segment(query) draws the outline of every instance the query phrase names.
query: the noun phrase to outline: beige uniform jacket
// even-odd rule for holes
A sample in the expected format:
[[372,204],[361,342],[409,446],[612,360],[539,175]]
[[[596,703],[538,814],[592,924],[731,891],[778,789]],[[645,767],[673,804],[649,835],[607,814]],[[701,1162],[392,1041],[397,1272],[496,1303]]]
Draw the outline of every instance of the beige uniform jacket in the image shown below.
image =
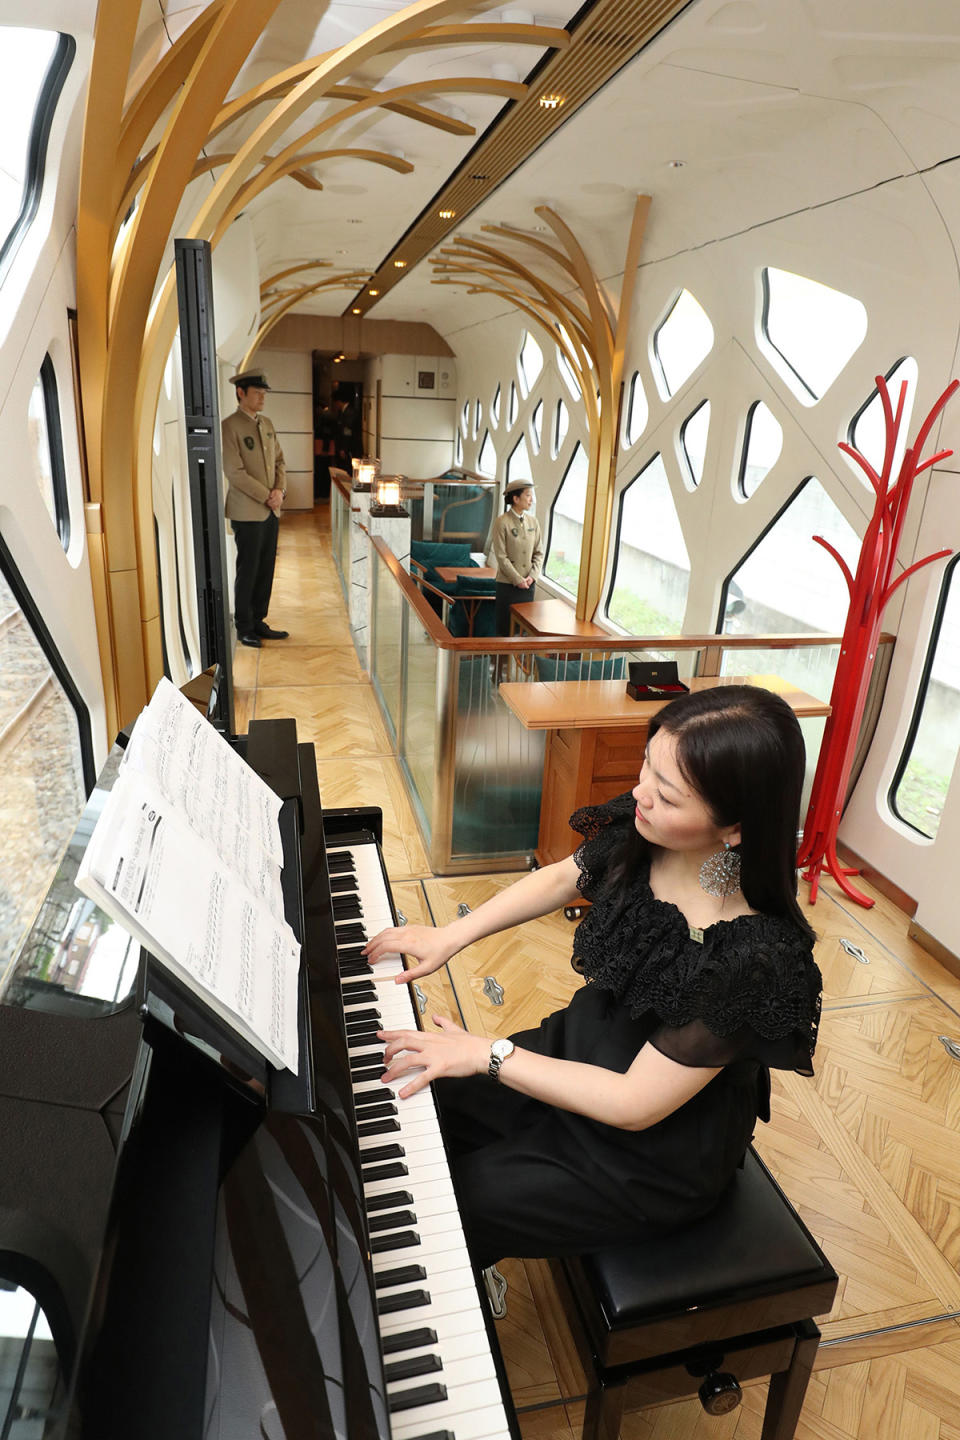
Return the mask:
[[529,575],[535,582],[541,573],[543,555],[540,523],[530,511],[518,516],[509,508],[495,520],[492,533],[492,549],[497,571],[496,581],[516,586]]
[[272,488],[286,491],[284,458],[273,423],[262,413],[255,420],[239,408],[222,421],[222,463],[227,485],[225,513],[229,519],[239,521],[265,521],[272,512],[265,502]]

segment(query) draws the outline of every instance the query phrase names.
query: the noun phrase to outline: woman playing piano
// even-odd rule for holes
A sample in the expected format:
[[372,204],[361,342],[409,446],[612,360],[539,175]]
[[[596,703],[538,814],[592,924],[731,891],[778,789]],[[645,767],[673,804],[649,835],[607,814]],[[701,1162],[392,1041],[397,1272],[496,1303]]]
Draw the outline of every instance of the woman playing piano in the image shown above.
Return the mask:
[[822,982],[811,952],[814,936],[797,903],[794,859],[805,751],[797,720],[784,701],[762,688],[730,686],[683,695],[654,717],[637,787],[604,805],[578,810],[570,824],[585,837],[572,857],[529,874],[479,908],[440,929],[413,926],[384,931],[366,946],[370,960],[401,949],[414,963],[402,978],[408,983],[431,974],[471,942],[586,898],[592,905],[574,933],[574,961],[587,980],[565,1009],[547,1017],[538,1028],[494,1043],[437,1017],[435,1031],[385,1031],[385,1080],[403,1099],[435,1081],[464,1222],[476,1262],[485,1266],[502,1257],[581,1253],[636,1237],[639,1228],[674,1228],[708,1211],[720,1197],[753,1134],[757,1118],[768,1119],[769,1066],[811,1075]]

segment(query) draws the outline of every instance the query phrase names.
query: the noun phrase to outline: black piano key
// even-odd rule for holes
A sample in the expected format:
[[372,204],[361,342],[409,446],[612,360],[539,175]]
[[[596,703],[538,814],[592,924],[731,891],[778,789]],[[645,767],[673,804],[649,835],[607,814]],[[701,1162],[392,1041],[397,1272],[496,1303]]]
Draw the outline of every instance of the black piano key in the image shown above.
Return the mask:
[[372,980],[362,979],[358,980],[347,980],[341,987],[343,1002],[344,1006],[363,1002],[367,1000],[376,998],[376,988]]
[[391,1296],[377,1298],[377,1312],[382,1315],[396,1313],[406,1309],[417,1308],[430,1303],[431,1297],[429,1292],[422,1289],[415,1289]]
[[396,1382],[414,1378],[421,1375],[442,1371],[443,1367],[442,1358],[438,1355],[430,1354],[392,1362],[384,1366],[384,1373],[387,1383]]
[[358,1084],[376,1080],[386,1072],[386,1067],[382,1065],[378,1065],[362,1070],[356,1070],[352,1072],[352,1080],[354,1084]]
[[335,923],[362,917],[363,911],[358,894],[349,894],[347,895],[332,895],[332,909]]
[[411,1440],[456,1440],[455,1432],[446,1429],[432,1432],[411,1438]]
[[396,1093],[386,1087],[380,1085],[368,1090],[355,1090],[353,1095],[354,1107],[365,1111],[371,1106],[375,1106],[384,1101],[389,1101],[396,1098]]
[[427,1278],[427,1272],[425,1268],[417,1264],[409,1264],[396,1267],[390,1270],[378,1272],[375,1277],[375,1286],[377,1290],[392,1288],[400,1284],[408,1285]]
[[337,955],[339,960],[346,961],[363,958],[363,951],[364,947],[361,945],[337,945]]
[[338,964],[338,970],[341,977],[347,979],[351,979],[373,974],[372,968],[367,961],[350,961],[342,964]]
[[436,1332],[427,1326],[381,1337],[381,1348],[384,1355],[396,1354],[415,1349],[422,1349],[429,1345],[436,1344],[438,1338]]
[[396,1250],[419,1246],[421,1242],[418,1232],[411,1230],[396,1231],[374,1237],[370,1242],[370,1249],[372,1254],[381,1254]]
[[355,862],[351,853],[345,850],[327,854],[328,872],[332,875],[347,872],[355,872]]
[[332,894],[336,894],[357,891],[358,887],[357,879],[355,873],[350,872],[339,875],[330,876],[330,886]]
[[[347,1043],[348,1049],[372,1049],[377,1039],[377,1029],[374,1025],[368,1028],[364,1028],[356,1032],[347,1032]],[[381,1041],[381,1049],[384,1043]]]
[[389,1164],[362,1168],[361,1175],[362,1183],[368,1184],[376,1181],[400,1177],[409,1174],[408,1167],[400,1162],[394,1162]]
[[434,1403],[439,1403],[447,1399],[447,1387],[437,1382],[433,1383],[398,1392],[388,1397],[388,1406],[391,1414]]
[[[349,1056],[349,1067],[352,1072],[357,1073],[365,1070],[376,1064],[383,1054],[383,1044],[375,1050],[370,1046],[363,1052]],[[383,1066],[380,1071],[382,1074]]]
[[344,1016],[348,1032],[354,1027],[366,1024],[371,1021],[381,1022],[382,1018],[380,1010],[375,1007],[369,1007],[365,1009],[352,1011]]
[[380,1134],[401,1132],[401,1126],[396,1119],[380,1119],[358,1124],[357,1131],[359,1137],[364,1138]]
[[388,1209],[392,1210],[404,1205],[413,1204],[413,1197],[408,1191],[398,1190],[368,1197],[365,1202],[365,1209],[368,1213]]
[[362,924],[348,921],[342,924],[337,924],[335,930],[335,941],[338,951],[342,945],[364,945],[369,938]]
[[401,1226],[407,1226],[415,1224],[417,1219],[416,1214],[410,1210],[399,1209],[368,1216],[368,1227],[371,1233],[375,1233],[397,1229]]
[[394,1142],[370,1148],[361,1152],[361,1164],[367,1165],[383,1161],[404,1158],[405,1152],[401,1145]]
[[363,1114],[358,1116],[358,1121],[369,1122],[377,1119],[393,1117],[398,1114],[397,1106],[390,1103],[375,1104],[372,1100],[363,1107]]

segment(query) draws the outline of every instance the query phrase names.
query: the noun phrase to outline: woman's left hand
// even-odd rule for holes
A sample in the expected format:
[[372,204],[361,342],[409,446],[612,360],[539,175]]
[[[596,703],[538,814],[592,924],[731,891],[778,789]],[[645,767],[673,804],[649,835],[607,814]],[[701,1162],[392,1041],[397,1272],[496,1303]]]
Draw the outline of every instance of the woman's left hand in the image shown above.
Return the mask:
[[434,1016],[433,1021],[440,1033],[415,1030],[405,1031],[380,1031],[378,1036],[385,1041],[384,1063],[387,1068],[381,1079],[385,1085],[394,1085],[403,1076],[412,1071],[417,1072],[408,1084],[398,1091],[399,1098],[404,1099],[422,1090],[433,1080],[443,1077],[464,1077],[485,1072],[489,1062],[490,1039],[486,1037],[471,1034],[443,1016]]

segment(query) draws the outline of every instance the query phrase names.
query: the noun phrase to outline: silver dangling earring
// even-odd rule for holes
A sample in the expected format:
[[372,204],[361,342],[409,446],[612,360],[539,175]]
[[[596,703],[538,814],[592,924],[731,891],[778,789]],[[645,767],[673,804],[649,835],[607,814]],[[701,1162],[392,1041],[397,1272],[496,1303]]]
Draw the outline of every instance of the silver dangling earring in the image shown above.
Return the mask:
[[723,850],[718,851],[703,862],[699,872],[699,885],[706,893],[717,898],[724,898],[735,893],[740,888],[741,860],[740,854],[725,841]]

